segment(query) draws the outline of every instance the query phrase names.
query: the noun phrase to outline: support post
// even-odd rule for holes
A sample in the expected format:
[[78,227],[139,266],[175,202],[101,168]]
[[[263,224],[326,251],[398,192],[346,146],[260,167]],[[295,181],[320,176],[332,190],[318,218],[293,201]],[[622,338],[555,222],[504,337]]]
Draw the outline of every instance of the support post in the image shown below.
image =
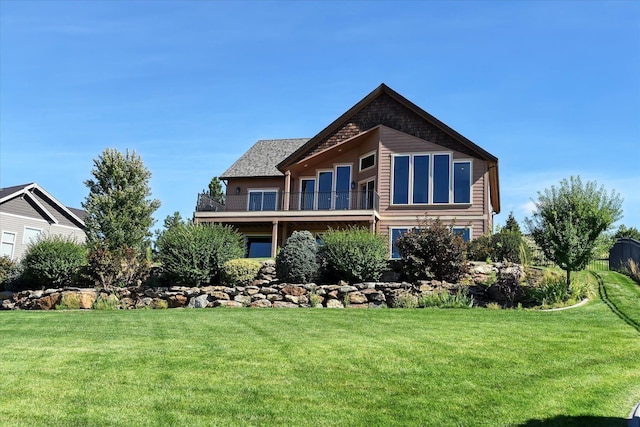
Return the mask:
[[277,254],[278,234],[278,221],[273,221],[272,230],[272,237],[271,258],[275,258]]
[[284,194],[283,201],[284,207],[283,205],[283,210],[288,211],[289,209],[290,200],[291,182],[291,171],[287,170],[285,173]]

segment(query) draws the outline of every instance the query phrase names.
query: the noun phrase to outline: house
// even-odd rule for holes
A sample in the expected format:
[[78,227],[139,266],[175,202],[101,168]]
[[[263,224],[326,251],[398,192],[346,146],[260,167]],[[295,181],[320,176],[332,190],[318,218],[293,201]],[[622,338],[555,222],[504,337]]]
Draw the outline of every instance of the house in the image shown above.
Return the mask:
[[227,184],[224,204],[200,194],[193,221],[197,223],[217,223],[233,225],[246,236],[247,257],[275,256],[277,250],[295,230],[308,230],[318,235],[329,228],[342,228],[352,225],[369,228],[373,232],[388,236],[390,257],[397,257],[393,243],[403,232],[418,225],[419,220],[438,218],[450,225],[468,241],[491,230],[493,214],[500,212],[500,201],[497,158],[385,85],[382,84],[311,139],[260,140],[219,177]]
[[84,242],[85,238],[83,217],[85,211],[66,207],[62,204],[36,183],[0,188],[0,229],[1,237],[0,256],[7,256],[14,260],[20,260],[27,248],[28,244],[42,233],[62,235],[74,238],[79,242]]

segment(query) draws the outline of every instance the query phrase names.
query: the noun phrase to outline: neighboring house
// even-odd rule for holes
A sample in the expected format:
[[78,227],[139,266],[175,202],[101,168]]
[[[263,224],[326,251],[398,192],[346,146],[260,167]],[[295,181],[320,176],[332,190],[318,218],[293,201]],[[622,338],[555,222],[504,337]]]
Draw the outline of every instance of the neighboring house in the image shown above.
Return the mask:
[[65,207],[57,200],[36,183],[0,188],[0,231],[1,237],[0,256],[7,256],[14,260],[20,260],[27,248],[28,244],[42,233],[69,236],[75,238],[79,243],[85,241],[84,224],[83,220],[84,214],[83,210]]
[[260,140],[219,177],[227,184],[225,205],[199,195],[193,222],[232,224],[247,237],[247,256],[275,256],[277,250],[295,230],[308,230],[318,235],[330,228],[342,228],[351,225],[368,227],[373,232],[388,236],[390,257],[399,257],[392,243],[403,233],[426,219],[439,218],[447,224],[454,224],[455,229],[466,241],[488,232],[492,229],[493,214],[500,212],[498,159],[388,87],[382,84],[314,137],[307,139]]

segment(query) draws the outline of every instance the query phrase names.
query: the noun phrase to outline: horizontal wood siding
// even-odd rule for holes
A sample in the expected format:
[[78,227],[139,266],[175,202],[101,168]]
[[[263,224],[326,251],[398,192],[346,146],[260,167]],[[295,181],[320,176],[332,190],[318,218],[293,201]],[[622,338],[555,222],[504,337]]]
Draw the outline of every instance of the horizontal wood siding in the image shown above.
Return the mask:
[[[490,218],[486,208],[488,195],[485,188],[488,177],[487,168],[487,162],[464,153],[458,152],[386,127],[381,127],[379,154],[379,173],[378,184],[380,199],[380,210],[381,220],[380,225],[406,223],[408,218],[424,217],[426,215],[456,218],[459,225],[470,221],[474,224],[473,229],[474,237],[485,232]],[[473,167],[471,204],[457,206],[452,204],[444,205],[431,204],[425,205],[391,206],[391,182],[392,154],[435,153],[452,152],[454,160],[465,159],[471,159]]]
[[60,235],[73,238],[79,243],[85,242],[86,237],[84,231],[76,227],[70,227],[61,225],[51,224],[42,219],[20,217],[4,213],[0,213],[0,231],[4,231],[16,233],[16,240],[14,250],[13,258],[17,260],[21,259],[28,246],[28,242],[24,242],[24,233],[25,227],[28,227],[42,230],[42,233],[53,235]]

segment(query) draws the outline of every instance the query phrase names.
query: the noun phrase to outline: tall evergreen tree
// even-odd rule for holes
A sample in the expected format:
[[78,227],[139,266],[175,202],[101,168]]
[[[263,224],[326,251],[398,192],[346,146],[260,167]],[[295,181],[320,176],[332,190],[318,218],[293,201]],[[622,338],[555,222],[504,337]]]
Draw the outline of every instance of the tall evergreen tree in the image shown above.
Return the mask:
[[88,245],[97,244],[108,250],[118,250],[124,248],[133,248],[140,250],[149,243],[150,229],[154,222],[152,215],[160,207],[159,200],[149,198],[151,194],[149,183],[151,173],[145,166],[141,158],[135,151],[124,154],[115,149],[107,148],[94,162],[94,166],[91,172],[92,178],[85,181],[85,185],[89,188],[89,193],[82,205],[86,212],[85,222]]

